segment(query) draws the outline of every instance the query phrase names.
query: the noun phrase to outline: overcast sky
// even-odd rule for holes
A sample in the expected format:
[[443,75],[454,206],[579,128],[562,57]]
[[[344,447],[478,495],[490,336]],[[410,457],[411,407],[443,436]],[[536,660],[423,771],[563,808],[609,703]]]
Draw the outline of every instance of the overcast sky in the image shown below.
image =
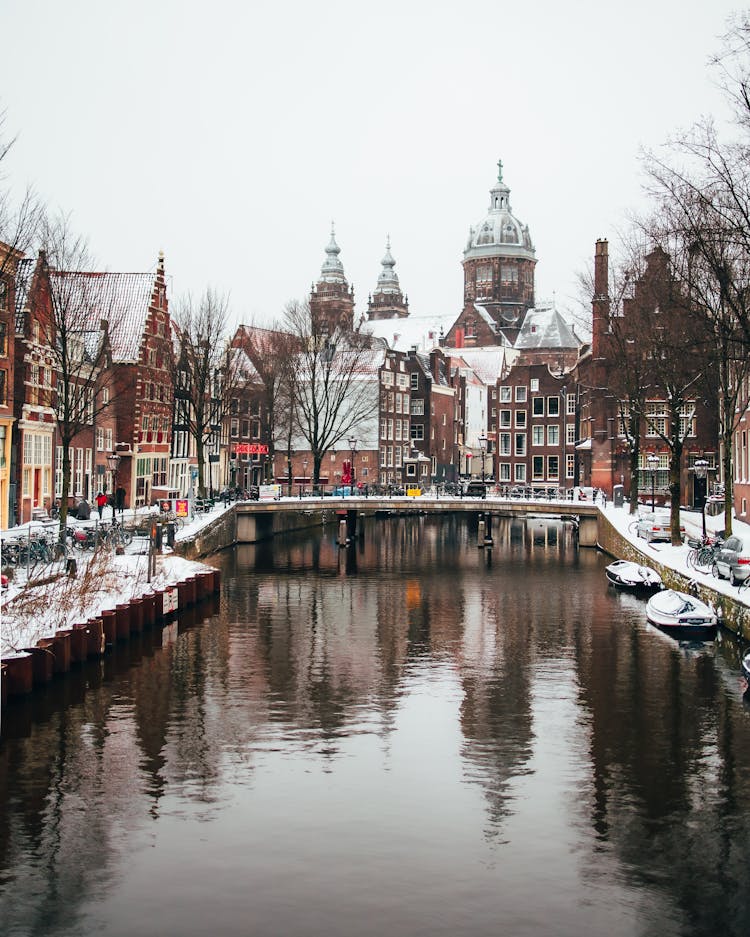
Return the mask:
[[303,298],[319,274],[333,219],[346,273],[361,311],[375,286],[387,235],[413,315],[458,314],[462,305],[462,256],[469,226],[483,217],[501,157],[513,212],[530,230],[537,252],[537,300],[555,297],[563,308],[574,305],[576,273],[589,263],[597,237],[614,237],[628,210],[642,204],[638,148],[660,145],[670,133],[721,107],[706,64],[736,4],[715,0],[631,0],[630,4],[583,0],[473,0],[469,3],[422,0],[256,2],[252,0],[130,0],[118,3],[95,0],[0,0],[0,105],[18,142],[4,165],[6,186],[33,184],[50,205],[71,212],[75,229],[86,235],[102,270],[150,271],[163,249],[174,296],[211,286],[229,294],[237,322],[269,322],[290,299]]

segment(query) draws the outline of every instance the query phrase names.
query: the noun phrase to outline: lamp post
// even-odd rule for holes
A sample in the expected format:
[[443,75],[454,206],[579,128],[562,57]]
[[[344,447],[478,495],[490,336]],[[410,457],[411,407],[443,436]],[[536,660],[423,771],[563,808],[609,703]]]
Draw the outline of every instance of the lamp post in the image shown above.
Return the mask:
[[659,464],[659,457],[654,454],[650,454],[647,458],[648,469],[651,474],[651,508],[653,514],[655,510],[655,479]]
[[357,447],[357,439],[350,436],[348,440],[351,452],[351,492],[354,493],[355,471],[355,466],[354,464]]
[[[707,459],[697,459],[694,463],[694,468],[695,476],[704,481],[707,477],[709,467]],[[702,512],[702,530],[703,542],[705,543],[707,535],[706,528],[705,508],[706,502],[706,490],[704,488],[701,508]]]
[[485,480],[485,455],[487,448],[487,439],[486,435],[482,434],[479,438],[479,444],[481,452],[482,465],[481,472],[481,478],[483,484]]
[[302,491],[303,487],[306,482],[307,474],[308,460],[305,458],[302,463],[303,469],[303,477],[302,482],[300,486],[300,500],[302,496]]
[[111,482],[113,521],[114,521],[116,509],[117,485],[117,472],[121,457],[118,453],[113,452],[106,457],[107,464],[111,474]]

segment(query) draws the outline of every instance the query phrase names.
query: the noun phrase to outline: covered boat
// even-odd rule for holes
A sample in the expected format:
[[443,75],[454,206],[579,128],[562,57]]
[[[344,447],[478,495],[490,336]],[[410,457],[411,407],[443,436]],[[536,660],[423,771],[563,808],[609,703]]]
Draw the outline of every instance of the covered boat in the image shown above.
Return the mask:
[[717,628],[717,617],[709,606],[697,598],[687,594],[673,590],[664,590],[654,594],[648,601],[646,611],[648,621],[664,632],[678,638],[709,640],[714,639]]
[[608,581],[617,587],[634,591],[654,591],[662,588],[662,579],[656,571],[648,567],[624,560],[617,560],[606,567],[605,571]]

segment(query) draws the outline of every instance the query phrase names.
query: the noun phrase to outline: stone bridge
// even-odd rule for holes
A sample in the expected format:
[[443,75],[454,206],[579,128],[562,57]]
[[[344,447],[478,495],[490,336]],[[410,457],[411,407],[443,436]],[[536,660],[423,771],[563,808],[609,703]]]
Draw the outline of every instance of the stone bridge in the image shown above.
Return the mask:
[[493,518],[549,515],[574,520],[578,523],[579,546],[596,547],[598,543],[600,511],[596,505],[584,502],[488,498],[372,497],[289,498],[266,502],[242,502],[237,504],[233,513],[235,522],[234,543],[252,543],[267,539],[281,533],[317,526],[334,521],[345,523],[348,536],[353,536],[359,523],[369,517],[388,515],[403,515],[460,513],[478,515],[490,531]]

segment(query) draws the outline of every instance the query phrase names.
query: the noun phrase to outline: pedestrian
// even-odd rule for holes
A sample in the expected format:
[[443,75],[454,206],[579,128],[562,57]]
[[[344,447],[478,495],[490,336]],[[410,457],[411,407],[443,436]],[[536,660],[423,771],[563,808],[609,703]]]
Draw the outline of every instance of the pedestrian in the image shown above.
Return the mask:
[[[126,492],[124,486],[119,486],[116,490],[116,496],[115,505],[117,510],[121,515],[124,511]],[[114,506],[113,511],[114,513]]]
[[103,509],[107,503],[108,499],[106,494],[100,490],[96,497],[96,503],[100,520],[102,520],[103,514]]

